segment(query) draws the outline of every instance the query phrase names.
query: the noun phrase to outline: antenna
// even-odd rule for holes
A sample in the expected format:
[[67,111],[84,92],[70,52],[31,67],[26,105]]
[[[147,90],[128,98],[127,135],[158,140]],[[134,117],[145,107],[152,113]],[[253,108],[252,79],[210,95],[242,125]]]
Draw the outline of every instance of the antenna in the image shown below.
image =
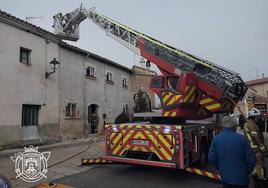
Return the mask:
[[259,76],[259,72],[256,65],[254,66],[256,73],[256,74],[257,80]]
[[37,17],[31,16],[26,16],[25,20],[26,22],[30,22],[30,20],[35,19],[42,19],[44,17],[38,16]]

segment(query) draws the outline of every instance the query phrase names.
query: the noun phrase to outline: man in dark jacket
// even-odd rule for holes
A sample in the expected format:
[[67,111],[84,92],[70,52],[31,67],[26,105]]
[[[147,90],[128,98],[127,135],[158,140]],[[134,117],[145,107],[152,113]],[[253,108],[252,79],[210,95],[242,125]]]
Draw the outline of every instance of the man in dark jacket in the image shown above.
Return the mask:
[[255,165],[256,159],[253,151],[244,136],[236,133],[236,127],[239,121],[235,117],[231,116],[225,116],[223,119],[223,131],[213,139],[209,152],[208,159],[215,167],[219,169],[220,174],[224,187],[247,188],[249,184],[249,176],[253,169]]

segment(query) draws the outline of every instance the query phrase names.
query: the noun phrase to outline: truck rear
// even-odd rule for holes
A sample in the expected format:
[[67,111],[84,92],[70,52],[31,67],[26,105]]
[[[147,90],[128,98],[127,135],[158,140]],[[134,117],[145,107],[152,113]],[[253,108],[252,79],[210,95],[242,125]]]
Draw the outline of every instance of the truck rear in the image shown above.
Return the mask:
[[132,164],[137,164],[173,168],[184,169],[193,163],[199,161],[203,164],[205,162],[209,145],[213,137],[215,128],[215,123],[190,123],[183,125],[170,125],[142,123],[133,123],[131,124],[109,124],[105,126],[105,154],[102,158],[106,160],[114,161]]

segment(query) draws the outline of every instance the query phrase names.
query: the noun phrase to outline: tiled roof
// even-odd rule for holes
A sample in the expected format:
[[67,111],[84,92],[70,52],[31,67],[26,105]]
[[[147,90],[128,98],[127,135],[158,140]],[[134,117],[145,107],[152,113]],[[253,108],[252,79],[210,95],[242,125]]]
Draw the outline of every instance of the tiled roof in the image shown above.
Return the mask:
[[245,83],[250,86],[259,84],[268,83],[268,77],[266,77],[262,78],[253,80],[247,81]]
[[119,68],[131,73],[132,72],[133,72],[132,70],[115,62],[105,58],[98,55],[82,49],[78,47],[71,45],[65,42],[61,41],[59,44],[60,46],[64,48],[75,52],[92,58],[97,60],[103,63],[106,63],[107,65],[114,66],[118,68]]
[[[56,39],[60,40],[60,38],[51,32],[48,31],[42,28],[30,23],[23,20],[12,15],[8,13],[3,11],[0,8],[0,21],[3,21],[4,23],[4,18],[8,19],[9,20],[8,24],[15,26],[22,26],[19,28],[27,31],[38,35],[44,37],[44,35],[50,36]],[[15,25],[16,24],[18,25]]]
[[10,14],[5,12],[0,9],[0,22],[3,22],[16,27],[27,32],[34,34],[46,39],[48,38],[53,40],[53,41],[58,43],[60,46],[64,48],[80,54],[85,55],[102,62],[102,63],[106,63],[108,65],[114,66],[129,72],[132,72],[132,70],[115,62],[105,58],[93,53],[87,51],[75,46],[69,44],[61,40],[61,38],[56,35],[55,34],[35,25],[25,21]]

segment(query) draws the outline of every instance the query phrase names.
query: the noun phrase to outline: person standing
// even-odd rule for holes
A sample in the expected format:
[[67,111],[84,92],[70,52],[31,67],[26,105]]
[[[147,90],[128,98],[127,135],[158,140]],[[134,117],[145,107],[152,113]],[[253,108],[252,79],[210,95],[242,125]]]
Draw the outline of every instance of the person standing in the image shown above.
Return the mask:
[[249,177],[254,167],[256,160],[254,153],[245,137],[242,135],[236,133],[236,129],[238,122],[237,118],[230,116],[224,116],[222,125],[224,129],[221,133],[214,138],[210,147],[208,157],[209,162],[213,164],[219,171],[224,188],[248,188],[249,182]]
[[264,162],[264,157],[267,151],[267,147],[264,142],[264,137],[262,132],[259,128],[255,121],[255,116],[249,116],[247,121],[244,125],[244,129],[243,130],[246,137],[248,141],[256,156],[257,163],[256,161],[255,167],[252,173],[252,177],[254,181],[255,187],[263,187],[261,186],[267,183],[265,171]]

